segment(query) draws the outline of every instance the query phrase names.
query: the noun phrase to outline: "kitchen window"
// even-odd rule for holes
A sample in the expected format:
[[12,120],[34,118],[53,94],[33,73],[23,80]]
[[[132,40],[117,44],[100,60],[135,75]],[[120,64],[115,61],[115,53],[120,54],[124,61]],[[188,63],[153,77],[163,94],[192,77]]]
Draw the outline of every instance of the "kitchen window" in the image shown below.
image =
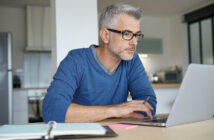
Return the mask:
[[205,7],[187,14],[184,16],[185,23],[186,21],[188,25],[188,41],[189,59],[189,63],[209,64],[214,64],[214,9],[214,4],[212,4],[210,5]]

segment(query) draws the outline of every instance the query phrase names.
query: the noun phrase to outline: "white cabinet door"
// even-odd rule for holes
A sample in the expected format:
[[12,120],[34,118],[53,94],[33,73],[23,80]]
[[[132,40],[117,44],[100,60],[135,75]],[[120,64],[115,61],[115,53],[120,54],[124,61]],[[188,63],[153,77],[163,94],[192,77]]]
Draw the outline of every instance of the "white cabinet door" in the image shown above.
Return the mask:
[[[156,110],[156,114],[167,114],[169,113],[171,109],[175,99],[178,91],[179,89],[178,87],[175,87],[171,88],[154,88],[155,94],[156,94],[157,102]],[[132,100],[131,95],[130,97],[130,93],[127,100],[130,101]]]
[[175,99],[177,93],[179,88],[158,88],[154,89],[154,90],[156,94],[157,100],[157,105],[156,114],[162,114],[169,113],[169,111],[170,111]]
[[13,124],[19,124],[28,123],[28,94],[27,90],[15,90],[13,93]]

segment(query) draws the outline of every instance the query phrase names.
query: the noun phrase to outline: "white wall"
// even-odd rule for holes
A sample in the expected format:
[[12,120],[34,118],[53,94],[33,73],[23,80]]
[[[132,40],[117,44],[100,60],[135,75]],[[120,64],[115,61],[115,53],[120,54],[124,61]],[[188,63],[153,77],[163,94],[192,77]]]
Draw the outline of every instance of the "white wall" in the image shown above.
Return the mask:
[[[54,73],[61,60],[66,56],[69,51],[70,50],[78,48],[82,48],[89,47],[89,45],[94,44],[98,44],[98,29],[97,8],[97,0],[77,0],[52,0],[51,3],[52,15],[53,31],[53,35],[52,39],[53,47],[52,51],[53,73]],[[55,64],[53,63],[56,62]]]
[[23,69],[24,50],[26,42],[26,30],[25,25],[26,27],[25,18],[25,9],[23,8],[16,8],[0,7],[0,32],[11,32],[12,34],[12,54],[13,58],[12,59],[12,65],[14,69]]
[[142,19],[141,25],[141,29],[145,36],[145,38],[161,38],[163,42],[163,53],[161,54],[148,54],[148,58],[143,58],[141,59],[143,63],[148,74],[149,75],[150,75],[158,71],[161,71],[166,70],[170,67],[175,65],[182,66],[182,53],[181,26],[181,18],[180,16],[168,17],[152,17],[144,16]]
[[171,65],[175,65],[182,66],[182,57],[183,59],[182,50],[182,16],[180,15],[176,15],[172,17],[170,17],[170,42],[171,46],[170,44],[171,52],[171,60],[172,60],[170,64]]

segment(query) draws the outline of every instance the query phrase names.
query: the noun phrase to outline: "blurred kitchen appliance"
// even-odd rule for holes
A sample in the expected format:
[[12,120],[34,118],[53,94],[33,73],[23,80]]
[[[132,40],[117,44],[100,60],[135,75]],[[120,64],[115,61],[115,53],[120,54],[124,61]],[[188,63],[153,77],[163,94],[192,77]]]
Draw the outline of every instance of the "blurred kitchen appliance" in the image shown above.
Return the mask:
[[16,75],[14,75],[13,78],[13,88],[20,88],[21,86],[21,82],[20,78]]
[[180,72],[174,71],[167,71],[163,72],[160,72],[156,73],[157,77],[158,77],[158,81],[164,83],[180,83],[181,81],[181,76]]
[[42,113],[41,114],[42,108],[42,106],[43,100],[46,94],[46,90],[48,89],[43,88],[45,89],[38,89],[30,90],[29,89],[28,94],[29,112],[28,110],[29,114],[29,121],[30,123],[35,122],[43,122]]
[[182,78],[181,74],[181,70],[177,67],[179,66],[175,66],[173,67],[172,67],[169,69],[165,71],[158,72],[155,74],[158,78],[158,82],[167,83],[180,83],[182,79],[181,76]]
[[155,74],[153,75],[152,76],[150,81],[153,83],[158,83],[159,81],[159,77]]
[[11,46],[11,33],[4,32],[0,32],[0,108],[1,112],[0,119],[0,125],[5,124],[12,124],[12,67]]

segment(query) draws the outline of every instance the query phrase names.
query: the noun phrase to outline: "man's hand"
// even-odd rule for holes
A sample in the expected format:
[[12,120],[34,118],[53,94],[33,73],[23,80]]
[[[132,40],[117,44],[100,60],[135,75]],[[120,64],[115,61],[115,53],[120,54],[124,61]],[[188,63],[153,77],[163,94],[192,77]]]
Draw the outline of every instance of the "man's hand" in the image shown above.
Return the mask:
[[115,117],[126,117],[124,118],[128,117],[139,118],[144,118],[144,115],[137,112],[145,112],[150,119],[152,119],[152,116],[151,111],[153,110],[152,106],[148,103],[144,103],[144,100],[134,100],[129,102],[116,105],[114,105],[112,106],[115,114]]
[[120,104],[115,105],[103,106],[88,106],[72,103],[67,110],[65,118],[65,122],[93,122],[103,120],[109,118],[115,117],[120,118],[125,118],[129,117],[138,118],[144,118],[144,116],[137,112],[145,112],[150,119],[152,119],[152,115],[151,112],[153,109],[150,104],[146,102],[143,100],[134,100],[132,101]]

